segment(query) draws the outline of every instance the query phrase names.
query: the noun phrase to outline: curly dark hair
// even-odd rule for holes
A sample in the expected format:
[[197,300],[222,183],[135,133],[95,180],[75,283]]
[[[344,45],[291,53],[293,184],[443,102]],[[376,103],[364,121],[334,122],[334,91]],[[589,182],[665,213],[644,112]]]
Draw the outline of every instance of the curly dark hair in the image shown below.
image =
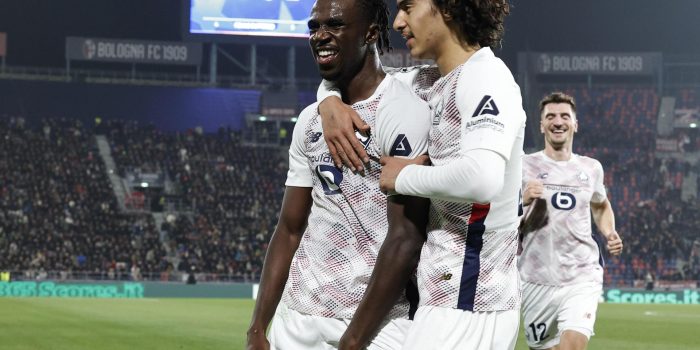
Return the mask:
[[482,47],[492,47],[501,44],[502,38],[504,31],[504,19],[510,12],[510,6],[507,0],[432,0],[434,4],[440,12],[445,18],[448,25],[452,22],[456,27],[464,40],[470,45],[478,45]]
[[574,97],[573,97],[562,92],[553,92],[543,98],[540,102],[540,113],[543,112],[546,105],[552,103],[568,103],[571,107],[573,112],[576,112],[576,105]]
[[390,27],[389,18],[389,10],[384,0],[357,0],[364,9],[369,23],[377,24],[379,28],[379,38],[377,42],[377,48],[380,55],[384,53],[384,48],[389,52],[393,49],[390,45],[389,32]]

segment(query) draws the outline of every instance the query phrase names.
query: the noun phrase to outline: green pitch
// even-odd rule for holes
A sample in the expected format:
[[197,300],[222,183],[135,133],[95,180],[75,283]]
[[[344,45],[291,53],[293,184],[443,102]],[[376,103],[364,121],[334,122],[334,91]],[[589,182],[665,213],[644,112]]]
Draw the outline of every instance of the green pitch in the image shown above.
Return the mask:
[[[149,349],[244,349],[245,333],[252,310],[253,300],[225,299],[44,299],[40,298],[10,299],[0,298],[0,348],[7,350],[33,350],[126,349],[130,350]],[[679,350],[700,348],[700,306],[664,305],[625,305],[601,304],[595,333],[588,349],[614,349],[618,350],[665,349]],[[521,332],[517,349],[526,349]]]

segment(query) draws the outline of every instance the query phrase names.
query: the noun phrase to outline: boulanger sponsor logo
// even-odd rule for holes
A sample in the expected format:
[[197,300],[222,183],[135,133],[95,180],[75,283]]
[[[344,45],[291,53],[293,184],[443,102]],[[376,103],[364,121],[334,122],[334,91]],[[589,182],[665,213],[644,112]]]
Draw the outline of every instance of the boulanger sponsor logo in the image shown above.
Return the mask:
[[583,188],[576,186],[561,185],[555,184],[544,184],[544,186],[546,190],[557,191],[562,191],[566,192],[577,193],[582,192]]
[[333,161],[331,154],[328,152],[327,152],[317,155],[313,155],[307,156],[310,162],[315,163],[324,163],[331,164]]

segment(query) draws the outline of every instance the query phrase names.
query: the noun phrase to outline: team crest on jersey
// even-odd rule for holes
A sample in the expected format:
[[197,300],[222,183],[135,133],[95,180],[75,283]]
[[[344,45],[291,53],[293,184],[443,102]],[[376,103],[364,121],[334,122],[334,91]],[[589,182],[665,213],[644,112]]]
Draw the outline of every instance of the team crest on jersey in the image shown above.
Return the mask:
[[444,108],[444,103],[441,99],[433,111],[433,116],[432,125],[439,125],[442,115]]
[[399,134],[393,144],[389,156],[408,156],[412,153],[412,148],[405,134]]
[[318,165],[316,168],[316,173],[320,180],[325,194],[328,195],[333,195],[341,193],[340,185],[343,179],[343,175],[340,169],[330,165]]
[[548,173],[544,172],[545,173],[540,173],[537,175],[537,179],[539,179],[546,180],[548,177]]
[[579,181],[583,183],[588,183],[589,179],[589,176],[583,171],[579,173],[578,176]]
[[313,143],[318,142],[322,134],[322,132],[312,132],[308,134],[309,140],[309,142]]
[[356,129],[355,134],[358,140],[362,144],[364,149],[366,150],[369,147],[371,139],[371,135],[369,134],[366,136],[362,135],[362,133],[357,130]]
[[493,98],[489,95],[485,95],[482,99],[471,118],[486,115],[498,116],[500,112]]

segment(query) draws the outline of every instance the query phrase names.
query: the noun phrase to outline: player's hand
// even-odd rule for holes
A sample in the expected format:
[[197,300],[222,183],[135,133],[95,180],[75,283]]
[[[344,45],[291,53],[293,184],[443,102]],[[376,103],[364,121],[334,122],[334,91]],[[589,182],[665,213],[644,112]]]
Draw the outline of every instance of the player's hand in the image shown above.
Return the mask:
[[265,332],[253,332],[249,331],[247,337],[247,345],[246,350],[270,350],[270,345],[268,341],[265,336]]
[[401,158],[382,156],[379,163],[382,165],[382,170],[379,181],[380,189],[383,193],[388,193],[395,190],[395,182],[401,170],[407,166],[412,164],[423,165],[430,165],[430,158],[426,155],[422,155],[416,158],[412,159]]
[[370,128],[351,107],[343,103],[341,99],[335,96],[332,96],[327,98],[320,103],[318,108],[322,118],[322,124],[324,137],[334,162],[339,169],[344,164],[353,171],[364,171],[363,163],[369,163],[369,158],[363,146],[359,141],[355,133],[355,129],[367,135],[370,130]]
[[523,192],[523,204],[527,206],[531,204],[534,199],[539,198],[543,196],[544,187],[542,182],[538,180],[532,180],[527,183]]
[[621,252],[623,248],[623,244],[621,239],[619,235],[616,231],[612,231],[607,237],[607,249],[611,255],[619,255]]

